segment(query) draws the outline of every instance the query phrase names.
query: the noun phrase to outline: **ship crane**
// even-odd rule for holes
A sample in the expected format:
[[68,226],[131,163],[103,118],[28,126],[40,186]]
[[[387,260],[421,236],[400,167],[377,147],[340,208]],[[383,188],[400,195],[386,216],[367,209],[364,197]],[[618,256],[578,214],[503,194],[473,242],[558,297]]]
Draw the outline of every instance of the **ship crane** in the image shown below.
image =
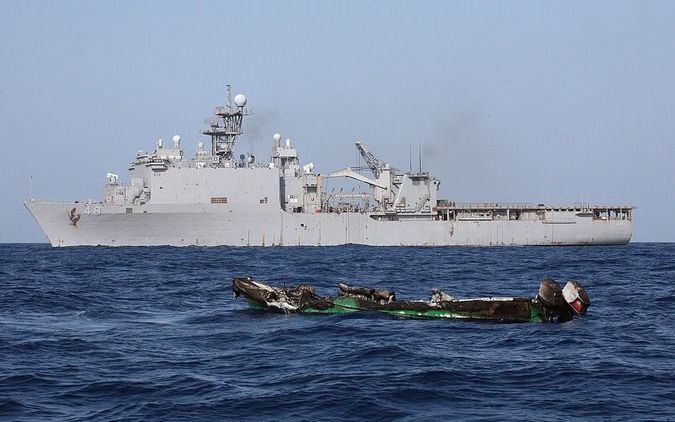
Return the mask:
[[381,172],[389,165],[371,153],[361,142],[357,141],[355,143],[356,147],[366,163],[369,168],[372,172],[376,179],[379,179]]
[[349,167],[344,169],[324,175],[323,176],[324,178],[345,177],[353,179],[367,184],[374,187],[379,188],[386,191],[389,187],[375,180],[372,180],[355,172]]
[[384,211],[387,207],[387,204],[390,193],[390,187],[380,179],[374,180],[368,178],[354,171],[349,167],[342,170],[323,175],[324,178],[341,177],[349,178],[368,184],[373,188],[375,201],[378,203],[380,210]]

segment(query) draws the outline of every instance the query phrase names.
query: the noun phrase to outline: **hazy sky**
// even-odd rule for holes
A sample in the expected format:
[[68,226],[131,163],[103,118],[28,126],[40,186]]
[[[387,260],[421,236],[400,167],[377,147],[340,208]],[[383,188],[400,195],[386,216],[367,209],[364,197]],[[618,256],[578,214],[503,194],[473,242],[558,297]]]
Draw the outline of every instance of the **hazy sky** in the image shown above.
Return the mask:
[[238,147],[268,158],[274,131],[293,139],[304,163],[312,160],[320,173],[355,164],[354,140],[361,140],[386,161],[407,169],[410,142],[423,142],[423,166],[442,180],[440,196],[459,202],[579,202],[635,204],[633,241],[675,241],[675,2],[640,1],[630,2],[390,2],[253,2],[128,2],[4,1],[0,13],[0,121],[2,154],[0,158],[0,242],[47,240],[21,203],[28,195],[28,176],[33,175],[33,196],[42,199],[101,199],[106,172],[117,172],[126,180],[126,169],[138,149],[152,150],[157,138],[181,134],[191,155],[198,141],[209,141],[198,133],[216,105],[223,104],[225,83],[248,95],[250,108],[256,110]]

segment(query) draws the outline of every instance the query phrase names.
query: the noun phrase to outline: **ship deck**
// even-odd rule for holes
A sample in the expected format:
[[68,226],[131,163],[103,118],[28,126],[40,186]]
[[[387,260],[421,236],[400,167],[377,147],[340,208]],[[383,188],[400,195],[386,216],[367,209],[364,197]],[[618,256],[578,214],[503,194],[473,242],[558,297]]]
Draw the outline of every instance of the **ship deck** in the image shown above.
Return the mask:
[[443,220],[499,220],[544,219],[555,214],[562,214],[579,217],[591,217],[595,220],[632,220],[632,211],[635,207],[627,204],[613,205],[593,205],[582,203],[555,205],[524,203],[457,203],[449,201],[439,200],[436,209],[439,218]]

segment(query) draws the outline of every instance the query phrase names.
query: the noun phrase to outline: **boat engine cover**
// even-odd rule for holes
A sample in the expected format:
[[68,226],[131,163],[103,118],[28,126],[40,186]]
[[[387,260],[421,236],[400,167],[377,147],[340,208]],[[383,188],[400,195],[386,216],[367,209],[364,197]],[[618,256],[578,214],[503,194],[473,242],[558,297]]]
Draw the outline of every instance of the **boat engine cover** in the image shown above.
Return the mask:
[[585,314],[590,304],[590,300],[588,294],[579,282],[575,280],[570,280],[565,286],[563,290],[563,295],[565,300],[575,313],[580,314]]
[[565,302],[564,302],[562,289],[558,283],[552,279],[544,279],[541,283],[539,288],[538,299],[544,303],[550,306],[554,307],[563,306]]

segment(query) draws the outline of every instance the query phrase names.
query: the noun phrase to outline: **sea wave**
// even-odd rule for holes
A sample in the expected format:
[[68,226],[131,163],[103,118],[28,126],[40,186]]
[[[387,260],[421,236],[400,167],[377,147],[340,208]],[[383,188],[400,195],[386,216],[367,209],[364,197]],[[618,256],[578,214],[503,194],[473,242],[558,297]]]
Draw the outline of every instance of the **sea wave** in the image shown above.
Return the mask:
[[[45,245],[0,245],[1,306],[0,311],[0,420],[313,420],[544,419],[548,420],[675,419],[675,329],[671,321],[675,311],[675,244],[631,244],[617,247],[521,248],[378,248],[355,246],[312,248],[51,248]],[[449,320],[399,319],[376,313],[337,315],[287,315],[250,310],[244,300],[233,298],[229,280],[235,275],[248,274],[277,285],[314,284],[320,294],[334,294],[339,281],[395,289],[398,298],[427,298],[432,287],[440,287],[456,297],[503,295],[535,296],[541,278],[578,279],[588,289],[592,304],[588,315],[565,324],[502,324]]]

